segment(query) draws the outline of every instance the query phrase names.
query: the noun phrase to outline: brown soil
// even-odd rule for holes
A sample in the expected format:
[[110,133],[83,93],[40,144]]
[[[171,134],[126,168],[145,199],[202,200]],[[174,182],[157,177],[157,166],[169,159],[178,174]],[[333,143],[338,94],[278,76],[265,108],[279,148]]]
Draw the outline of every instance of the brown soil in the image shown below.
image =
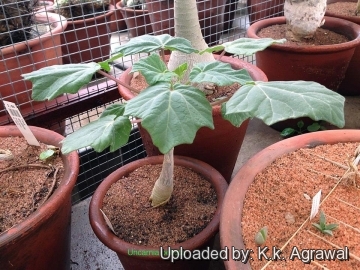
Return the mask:
[[[240,84],[232,84],[234,85],[219,87],[221,86],[214,85],[214,89],[210,89],[214,92],[211,94],[206,95],[206,99],[207,98],[209,102],[213,102],[222,97],[229,97],[229,98],[240,88]],[[138,76],[133,76],[133,77],[130,83],[130,86],[134,88],[139,92],[147,87],[148,87],[148,85],[144,77],[140,74],[136,75]],[[136,95],[139,93],[133,93]]]
[[[313,39],[309,39],[300,41],[287,40],[284,44],[290,44],[302,46],[305,45],[328,45],[344,43],[350,40],[347,37],[329,30],[321,28],[318,28]],[[279,39],[286,38],[287,24],[282,24],[280,25],[273,25],[262,29],[256,34],[262,38],[268,38]]]
[[217,205],[216,194],[210,183],[202,178],[203,177],[187,168],[175,166],[174,175],[174,189],[173,194],[169,202],[164,206],[156,208],[151,207],[149,199],[153,186],[161,171],[161,165],[146,165],[131,173],[128,177],[124,178],[113,184],[105,196],[104,201],[103,210],[111,222],[118,237],[129,243],[154,247],[183,242],[197,234],[210,222],[216,210]]
[[335,2],[337,3],[332,3],[327,5],[327,11],[333,13],[335,13],[339,15],[348,16],[356,16],[355,12],[357,3],[355,2]]
[[[45,198],[55,189],[59,181],[63,175],[62,164],[62,160],[58,157],[45,163],[39,160],[40,153],[45,150],[47,146],[43,144],[39,147],[28,145],[26,141],[21,137],[10,137],[6,138],[0,138],[0,149],[9,149],[15,158],[11,160],[0,160],[0,234],[25,219],[45,202]],[[53,184],[55,184],[54,188],[52,189]]]
[[[324,145],[309,149],[301,149],[276,160],[261,173],[257,175],[246,195],[244,206],[242,222],[244,242],[247,249],[254,249],[253,259],[251,265],[253,269],[259,269],[269,262],[268,269],[360,269],[360,218],[360,182],[357,178],[358,187],[354,187],[353,178],[344,178],[327,199],[323,200],[335,186],[338,181],[344,174],[346,169],[329,161],[324,161],[323,157],[347,167],[347,161],[358,145],[354,143],[341,143],[333,145]],[[336,260],[326,261],[315,260],[309,264],[305,264],[296,258],[293,262],[289,257],[293,248],[297,247],[300,252],[304,249],[344,249],[345,246],[349,248],[350,259],[345,261]],[[254,240],[255,234],[264,226],[268,226],[268,238],[262,247],[267,246],[272,250],[272,246],[281,249],[304,222],[304,225],[291,241],[284,247],[282,255],[286,260],[266,262],[265,258],[261,261],[257,259],[258,250]],[[313,197],[320,190],[322,190],[321,201],[325,200],[319,208],[326,214],[326,222],[339,224],[338,229],[333,232],[334,236],[324,235],[310,224],[319,222],[319,213],[312,221],[308,220],[311,208],[311,200],[307,199],[306,195]],[[285,215],[292,216],[295,220],[286,219]],[[271,251],[266,254],[271,256]]]

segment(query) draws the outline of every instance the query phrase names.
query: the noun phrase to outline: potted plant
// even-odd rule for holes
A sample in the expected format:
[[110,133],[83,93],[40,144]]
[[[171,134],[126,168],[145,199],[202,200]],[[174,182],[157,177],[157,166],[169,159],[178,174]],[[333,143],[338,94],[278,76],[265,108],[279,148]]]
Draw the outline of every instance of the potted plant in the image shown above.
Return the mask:
[[[60,33],[62,33],[67,26],[67,22],[65,18],[42,12],[33,13],[32,1],[13,2],[7,1],[0,12],[1,22],[1,39],[0,37],[2,59],[0,67],[0,90],[3,101],[4,100],[16,103],[24,116],[33,114],[33,108],[46,106],[44,101],[41,103],[32,101],[30,97],[31,84],[22,80],[21,73],[26,72],[30,72],[39,68],[56,64],[61,64]],[[2,102],[0,105],[0,116],[6,115]],[[34,35],[37,32],[43,32],[38,36]],[[49,23],[53,27],[45,27]]]
[[[309,116],[316,120],[323,119],[339,126],[343,126],[343,97],[314,82],[268,82],[254,81],[246,70],[234,70],[230,65],[214,60],[212,52],[221,51],[237,54],[249,55],[268,46],[277,41],[270,39],[242,39],[208,48],[203,39],[191,43],[186,39],[178,37],[174,38],[165,34],[158,36],[140,36],[119,47],[110,59],[101,63],[94,63],[71,65],[63,65],[61,70],[49,68],[23,75],[25,79],[32,80],[35,91],[33,95],[34,100],[50,99],[67,92],[75,93],[82,85],[88,83],[93,74],[97,72],[112,79],[121,84],[122,82],[100,69],[109,70],[109,63],[118,58],[139,53],[169,50],[173,51],[167,66],[164,61],[164,54],[153,53],[141,60],[133,66],[133,71],[139,71],[146,79],[150,86],[125,104],[116,105],[108,108],[97,121],[93,122],[66,138],[62,149],[65,153],[89,145],[99,152],[109,145],[111,150],[117,149],[127,141],[131,128],[130,116],[140,119],[142,125],[149,133],[154,143],[164,155],[163,173],[155,185],[151,196],[152,206],[161,206],[171,198],[173,184],[170,177],[163,178],[164,173],[171,176],[173,149],[176,145],[189,144],[194,140],[196,133],[201,127],[213,128],[212,108],[204,93],[196,87],[204,83],[208,84],[229,85],[239,83],[243,86],[229,99],[222,99],[216,102],[221,105],[222,116],[236,126],[240,126],[248,118],[257,117],[270,124],[288,117]],[[201,31],[197,16],[195,0],[186,3],[189,9],[189,15],[195,23],[191,33],[187,32],[190,38]],[[175,14],[178,5],[185,4],[175,1]],[[191,59],[204,62],[195,65]],[[109,228],[100,226],[100,230],[109,230]],[[160,188],[161,196],[155,196]],[[286,105],[286,111],[279,108]],[[256,102],[250,104],[248,98]],[[303,98],[295,100],[299,95]],[[92,224],[100,224],[95,220]],[[296,111],[300,106],[302,111]],[[134,124],[140,120],[133,120]]]
[[[285,17],[280,17],[262,20],[252,25],[248,28],[247,35],[252,38],[259,38],[260,31],[262,31],[260,37],[269,37],[266,31],[280,32],[278,36],[286,37],[288,41],[284,44],[275,44],[263,51],[256,53],[256,62],[258,67],[264,71],[270,81],[275,80],[308,80],[318,82],[335,91],[337,91],[340,84],[344,78],[347,69],[352,56],[360,41],[359,38],[360,29],[358,25],[347,21],[335,18],[324,17],[326,6],[326,1],[321,1],[313,6],[305,1],[300,1],[295,3],[290,1],[285,1],[284,8],[284,13]],[[337,38],[337,34],[344,35],[348,40],[337,41],[338,44],[332,44]],[[336,33],[333,39],[328,37],[333,31]],[[267,29],[271,27],[278,29]],[[318,39],[318,43],[313,42]]]
[[[359,159],[358,145],[360,134],[359,130],[330,130],[305,134],[284,140],[274,144],[261,151],[251,158],[238,172],[230,185],[226,195],[221,215],[220,234],[221,247],[232,246],[235,256],[238,250],[248,250],[253,249],[253,253],[246,260],[238,261],[231,259],[225,262],[226,269],[258,269],[273,264],[282,268],[288,268],[292,267],[299,269],[305,267],[305,263],[318,267],[345,269],[355,269],[359,267],[359,251],[356,247],[358,232],[350,227],[357,227],[358,214],[354,208],[358,207],[359,184],[357,171]],[[344,251],[345,245],[348,249],[348,255],[342,260],[335,257],[332,261],[321,258],[321,254],[309,256],[306,262],[304,249],[315,251],[317,250]],[[274,246],[280,256],[271,262],[261,255],[260,251],[265,251],[264,246]],[[317,211],[312,211],[313,201],[319,202],[318,207],[320,214],[316,217]],[[313,198],[318,194],[321,189],[321,200]],[[300,257],[295,255],[297,251],[301,253]],[[269,251],[262,254],[271,256]],[[256,260],[259,255],[263,260]],[[251,256],[255,260],[248,260]]]
[[116,8],[120,10],[125,20],[128,29],[132,37],[140,36],[146,34],[151,34],[153,30],[151,24],[150,18],[148,14],[148,10],[146,8],[145,2],[141,0],[127,1],[129,0],[123,0],[116,3]]
[[115,12],[114,8],[109,6],[109,2],[105,0],[101,0],[95,1],[87,0],[80,3],[69,0],[59,0],[54,2],[53,6],[47,9],[49,11],[53,11],[63,16],[68,19],[68,25],[65,32],[61,37],[63,57],[64,64],[74,63],[95,62],[99,62],[108,58],[110,51],[110,32],[111,18]]
[[[16,137],[22,137],[20,130],[15,126],[0,126],[0,135],[2,139],[1,162],[1,185],[2,193],[0,202],[2,209],[0,240],[0,269],[68,269],[70,264],[70,233],[71,199],[72,190],[75,185],[79,169],[79,160],[76,152],[66,155],[60,155],[61,166],[57,159],[40,162],[38,154],[48,145],[55,147],[60,147],[60,141],[64,139],[60,134],[46,129],[35,127],[30,128],[35,137],[42,145],[38,146],[31,146]],[[7,202],[19,197],[24,199],[16,211],[11,209]],[[4,223],[6,228],[11,220],[10,218],[20,214],[22,221],[3,231]],[[18,184],[25,181],[31,183],[28,191],[21,186],[27,187],[26,183]],[[41,190],[45,193],[38,202],[37,196]],[[38,179],[33,175],[34,171],[40,171],[40,178]],[[5,151],[12,160],[3,160]],[[13,177],[11,185],[7,186],[9,177]],[[36,185],[36,181],[43,183],[43,187]],[[33,207],[27,208],[29,201],[30,207],[33,200]],[[18,183],[15,188],[12,183]],[[19,161],[20,156],[24,158]],[[11,140],[6,139],[11,136]],[[8,207],[5,211],[3,207]]]
[[[335,17],[347,20],[360,25],[359,8],[360,6],[357,0],[339,1],[328,1],[327,9],[325,14],[326,16]],[[357,71],[360,67],[360,50],[359,45],[355,50],[354,54],[349,64],[349,66],[346,72],[345,77],[339,87],[339,93],[346,95],[359,95],[358,87],[358,79],[357,75],[358,75]],[[347,13],[341,13],[344,9],[340,6],[345,5],[350,6],[350,8],[346,8]]]
[[[221,33],[223,29],[223,20],[226,0],[211,0],[209,1],[197,1],[197,7],[200,25],[202,30],[202,35],[204,38],[206,43],[210,45],[214,45],[218,43]],[[152,25],[153,30],[155,35],[164,34],[175,35],[174,28],[174,1],[146,0],[146,4],[149,14]],[[184,11],[188,9],[184,4],[183,7]]]

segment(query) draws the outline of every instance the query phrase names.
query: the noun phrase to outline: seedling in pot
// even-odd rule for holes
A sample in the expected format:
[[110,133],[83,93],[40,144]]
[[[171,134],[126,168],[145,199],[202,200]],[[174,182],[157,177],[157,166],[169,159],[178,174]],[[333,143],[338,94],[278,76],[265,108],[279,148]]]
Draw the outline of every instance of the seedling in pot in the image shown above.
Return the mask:
[[290,128],[286,128],[279,134],[283,137],[286,138],[302,134],[306,132],[313,132],[327,129],[320,123],[322,122],[315,122],[312,124],[306,127],[305,131],[304,128],[304,122],[302,121],[298,121],[297,124],[298,129]]
[[259,232],[256,233],[255,238],[255,243],[258,245],[263,245],[266,241],[268,233],[268,229],[265,225],[265,227],[261,228]]
[[337,224],[326,224],[326,217],[323,211],[320,211],[319,222],[320,223],[313,223],[312,225],[316,228],[321,232],[324,234],[330,235],[333,236],[333,231],[338,228],[339,225]]
[[142,59],[133,65],[132,72],[140,72],[145,78],[149,86],[125,104],[115,104],[107,108],[98,119],[66,137],[61,150],[65,154],[83,147],[90,146],[100,152],[110,146],[110,151],[114,151],[127,143],[132,125],[132,118],[141,119],[141,124],[149,133],[155,146],[164,154],[163,168],[160,177],[156,182],[150,198],[154,207],[164,204],[170,199],[173,188],[173,150],[175,146],[192,143],[198,130],[202,127],[213,129],[212,106],[199,86],[205,84],[214,84],[220,86],[232,85],[239,82],[242,91],[236,91],[231,98],[215,102],[221,105],[222,117],[238,127],[249,118],[257,117],[269,125],[288,118],[309,117],[315,121],[323,120],[340,127],[344,126],[344,97],[315,82],[295,81],[276,81],[268,82],[254,81],[245,69],[235,70],[228,64],[217,61],[204,62],[192,65],[184,62],[172,69],[168,68],[162,57],[164,50],[180,53],[200,56],[222,51],[237,55],[251,55],[275,43],[280,43],[285,40],[241,38],[237,40],[201,50],[195,49],[187,39],[165,35],[155,36],[145,35],[134,38],[117,49],[109,60],[99,63],[73,64],[47,67],[22,76],[33,83],[32,96],[34,100],[49,100],[66,93],[76,93],[84,85],[89,83],[93,75],[97,72],[127,87],[131,88],[105,72],[110,70],[110,63],[118,58],[141,53],[150,53],[148,57]]

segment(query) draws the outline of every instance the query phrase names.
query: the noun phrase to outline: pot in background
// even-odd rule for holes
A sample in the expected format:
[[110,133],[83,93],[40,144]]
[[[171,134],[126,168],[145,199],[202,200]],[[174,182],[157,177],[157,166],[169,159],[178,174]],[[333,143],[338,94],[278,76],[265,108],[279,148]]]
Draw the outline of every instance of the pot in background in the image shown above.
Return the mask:
[[[348,96],[360,95],[360,91],[359,87],[360,83],[359,77],[360,63],[360,48],[359,44],[356,48],[345,75],[345,77],[339,87],[338,92],[343,95],[350,95]],[[347,20],[360,25],[360,16],[347,16],[339,15],[333,12],[326,11],[325,15],[330,17],[334,17]],[[353,2],[357,3],[357,0],[328,0],[327,4],[338,2]]]
[[[284,81],[297,80],[314,81],[319,83],[336,92],[340,84],[344,78],[347,68],[355,49],[360,44],[360,26],[348,21],[336,18],[329,17],[325,17],[325,23],[322,28],[328,29],[348,37],[350,41],[340,44],[312,46],[309,45],[303,46],[288,44],[275,44],[262,51],[256,53],[256,64],[267,76],[270,81]],[[285,24],[285,17],[278,17],[276,18],[264,19],[250,26],[247,31],[248,38],[259,38],[257,34],[260,30],[269,26],[277,24]]]
[[148,10],[139,10],[126,7],[125,8],[122,2],[123,1],[121,1],[116,4],[116,9],[119,9],[122,15],[125,20],[127,27],[132,37],[135,37],[147,34],[152,34],[153,30],[148,12]]

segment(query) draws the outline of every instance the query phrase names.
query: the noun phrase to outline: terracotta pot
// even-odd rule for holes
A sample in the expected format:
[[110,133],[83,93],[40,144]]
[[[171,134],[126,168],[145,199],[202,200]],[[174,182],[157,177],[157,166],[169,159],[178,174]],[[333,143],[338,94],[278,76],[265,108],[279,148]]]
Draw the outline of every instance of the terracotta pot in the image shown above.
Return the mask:
[[[247,120],[238,128],[234,127],[229,121],[223,119],[221,115],[221,105],[213,107],[212,111],[215,128],[214,130],[204,127],[199,129],[193,143],[180,145],[175,147],[175,154],[186,156],[201,160],[212,166],[221,173],[229,183],[245,134],[248,124]],[[267,81],[267,77],[260,69],[253,65],[244,61],[234,58],[222,56],[221,61],[226,63],[230,63],[233,69],[246,69],[255,81]],[[146,130],[139,125],[139,129],[147,155],[152,156],[161,154],[157,148],[153,144],[150,136]],[[118,84],[118,88],[121,96],[126,100],[133,98],[134,94],[126,88]],[[129,85],[132,79],[131,68],[121,74],[120,80]],[[220,57],[215,55],[216,58]]]
[[[41,12],[35,14],[35,21],[42,22],[51,22],[53,26],[52,30],[36,38],[4,47],[1,48],[2,61],[0,61],[0,87],[1,99],[16,103],[21,112],[30,108],[37,104],[44,104],[46,107],[46,102],[34,102],[31,98],[31,93],[32,85],[30,81],[23,80],[21,74],[28,73],[47,66],[62,64],[61,56],[62,54],[60,46],[60,35],[67,26],[67,20],[62,16],[60,21],[59,15],[49,13]],[[5,115],[3,103],[0,101],[0,117]]]
[[[128,243],[120,239],[113,234],[107,226],[100,210],[102,207],[104,196],[112,184],[136,169],[141,166],[149,164],[162,164],[163,156],[155,156],[138,160],[127,164],[108,176],[100,185],[95,192],[90,203],[90,208],[89,213],[90,219],[90,223],[97,237],[108,247],[116,252],[123,266],[127,270],[140,270],[144,269],[151,270],[172,269],[170,270],[197,269],[208,269],[202,266],[202,262],[206,265],[210,262],[206,261],[190,261],[182,260],[178,261],[174,264],[167,260],[163,260],[160,256],[128,256],[128,250],[134,249],[139,251],[152,250],[159,250],[159,247],[140,246]],[[190,250],[199,249],[209,245],[218,230],[221,204],[227,188],[227,184],[222,175],[209,165],[197,160],[186,157],[179,156],[175,156],[174,161],[175,165],[182,166],[189,168],[205,177],[206,180],[210,182],[215,189],[218,202],[218,206],[213,218],[207,226],[198,234],[182,243],[175,244],[170,246],[173,250],[181,248]]]
[[[341,142],[360,142],[360,131],[356,130],[332,130],[330,131],[325,131],[310,133],[298,136],[281,141],[270,146],[261,151],[249,160],[239,171],[234,178],[230,185],[225,198],[221,214],[220,235],[221,246],[234,247],[237,249],[246,249],[242,236],[242,229],[241,225],[243,205],[247,190],[253,181],[256,175],[267,167],[277,158],[283,155],[294,151],[301,148],[309,147],[313,147],[324,144],[333,144]],[[235,261],[231,259],[228,261],[224,261],[227,270],[244,269],[250,269],[250,264],[245,265],[239,261]],[[232,258],[230,253],[229,258]]]
[[[223,28],[223,15],[224,13],[226,0],[209,0],[205,1],[197,1],[197,5],[200,25],[201,27],[203,36],[207,44],[214,45],[218,43]],[[146,0],[146,4],[154,32],[155,35],[164,34],[169,34],[173,37],[175,35],[174,26],[174,5],[173,1]]]
[[109,26],[111,32],[116,32],[128,29],[124,18],[120,10],[121,9],[116,8],[116,4],[121,1],[111,0],[110,10],[114,10],[114,12],[112,16],[111,17],[111,22]]
[[134,37],[139,36],[147,34],[151,34],[153,31],[151,24],[150,18],[148,14],[148,10],[137,10],[130,8],[124,7],[122,3],[122,1],[121,1],[116,4],[116,9],[119,9],[122,15],[125,20],[127,27],[129,31],[133,38]]
[[226,0],[226,3],[224,11],[223,26],[223,33],[226,33],[232,29],[233,23],[235,16],[239,0]]
[[[291,44],[278,44],[272,45],[263,51],[256,53],[256,64],[267,76],[270,81],[298,80],[313,81],[317,82],[332,90],[336,91],[344,78],[347,68],[356,47],[360,42],[360,26],[348,21],[336,18],[329,17],[325,17],[325,23],[323,28],[342,34],[348,37],[351,41],[340,44],[333,45],[307,46],[295,46]],[[247,31],[248,37],[254,38],[258,38],[257,33],[262,29],[269,26],[277,24],[285,24],[285,17],[279,17],[277,18],[265,19],[250,26]]]
[[[70,228],[71,206],[71,194],[76,181],[79,169],[79,159],[77,153],[74,152],[70,154],[62,157],[64,164],[65,174],[59,186],[47,201],[37,210],[21,223],[0,234],[0,269],[24,269],[28,270],[51,269],[56,269],[61,270],[70,268]],[[56,146],[60,146],[60,142],[64,137],[52,131],[36,127],[31,127],[31,129],[37,139],[43,143]],[[22,136],[19,130],[14,126],[1,126],[0,131],[0,137],[13,136]]]
[[[350,62],[343,81],[342,82],[339,87],[338,92],[343,95],[360,95],[359,84],[360,57],[360,46],[357,46]],[[338,15],[334,13],[326,11],[325,15],[331,17],[335,17],[347,20],[360,25],[360,16],[346,16]],[[328,4],[336,2],[358,2],[355,0],[328,0]]]
[[[104,14],[86,19],[74,20],[68,19],[68,25],[61,38],[63,61],[64,64],[93,62],[100,62],[109,58],[110,52],[110,41],[111,35],[110,31],[111,19],[114,15],[115,9],[109,5],[109,10]],[[50,7],[46,9],[52,13],[55,8]]]
[[283,16],[284,15],[283,8],[285,0],[272,0],[268,1],[256,0],[247,0],[247,4],[249,17],[250,24],[252,24],[258,21],[268,18]]

